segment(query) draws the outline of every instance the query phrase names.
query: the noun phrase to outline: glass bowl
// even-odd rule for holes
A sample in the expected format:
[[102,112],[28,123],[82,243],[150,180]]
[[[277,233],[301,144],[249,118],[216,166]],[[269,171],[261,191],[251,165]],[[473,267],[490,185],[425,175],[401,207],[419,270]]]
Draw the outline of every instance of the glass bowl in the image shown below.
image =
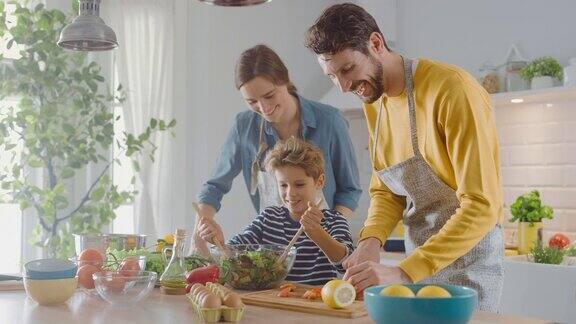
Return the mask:
[[146,263],[147,259],[145,255],[133,256],[127,256],[122,259],[116,259],[109,254],[102,264],[99,262],[90,260],[86,261],[79,261],[77,256],[71,257],[67,259],[75,264],[79,268],[85,265],[93,265],[106,271],[115,271],[120,269],[125,262],[130,264],[124,266],[127,267],[127,270],[137,270],[133,264],[138,264],[138,268],[143,271],[146,267]]
[[95,284],[95,289],[99,296],[108,302],[113,305],[131,305],[137,303],[148,295],[153,289],[157,279],[157,275],[155,272],[131,270],[124,270],[116,272],[107,271],[94,273],[93,277]]
[[210,250],[212,256],[218,264],[220,268],[220,279],[235,289],[248,290],[265,290],[279,287],[286,277],[293,265],[296,255],[296,248],[292,246],[283,262],[277,264],[277,259],[283,252],[286,246],[274,244],[248,244],[246,245],[225,245],[226,251],[228,255],[222,255],[218,249],[213,246]]
[[83,250],[90,248],[96,249],[104,255],[106,254],[108,248],[118,250],[131,251],[129,250],[144,248],[146,243],[146,235],[128,234],[73,234],[74,238],[75,248],[76,255],[80,255]]

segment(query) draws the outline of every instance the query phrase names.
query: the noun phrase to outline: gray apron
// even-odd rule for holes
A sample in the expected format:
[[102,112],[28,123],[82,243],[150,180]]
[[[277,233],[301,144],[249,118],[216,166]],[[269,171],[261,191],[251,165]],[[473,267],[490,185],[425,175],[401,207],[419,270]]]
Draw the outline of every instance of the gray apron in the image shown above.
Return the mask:
[[[411,254],[416,248],[424,245],[429,238],[438,233],[445,224],[460,206],[455,190],[446,184],[438,177],[427,163],[419,150],[418,144],[414,98],[413,94],[412,61],[405,59],[404,66],[409,113],[411,141],[414,156],[396,165],[380,170],[374,170],[382,182],[396,195],[405,197],[407,205],[403,218],[405,229],[405,245],[407,255]],[[479,297],[479,310],[494,312],[499,311],[503,282],[503,261],[504,245],[501,225],[497,224],[480,242],[467,253],[456,260],[451,264],[434,275],[422,281],[422,283],[444,283],[460,285],[472,288],[478,291]],[[382,100],[379,110],[373,137],[374,142],[371,160],[375,161],[381,115],[384,104]]]
[[[279,194],[277,182],[273,174],[265,170],[261,165],[261,163],[268,148],[268,146],[264,138],[264,133],[265,119],[261,117],[258,151],[251,167],[251,179],[250,194],[254,195],[258,190],[259,194],[259,212],[262,212],[266,208],[272,206],[284,206],[283,202]],[[318,190],[316,197],[314,201],[318,201],[321,197],[323,201],[319,208],[322,210],[328,208],[322,190]]]

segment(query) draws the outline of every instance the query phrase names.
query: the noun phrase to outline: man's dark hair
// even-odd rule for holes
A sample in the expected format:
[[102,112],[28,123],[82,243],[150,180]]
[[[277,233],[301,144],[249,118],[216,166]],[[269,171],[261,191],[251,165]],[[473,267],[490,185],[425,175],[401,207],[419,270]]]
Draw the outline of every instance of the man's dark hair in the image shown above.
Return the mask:
[[[308,29],[305,42],[305,46],[313,51],[317,54],[335,54],[347,48],[351,48],[368,55],[368,43],[370,35],[374,32],[382,34],[374,18],[365,10],[360,6],[350,3],[344,3],[328,7],[316,21],[315,24]],[[388,46],[384,43],[385,47],[389,50]]]

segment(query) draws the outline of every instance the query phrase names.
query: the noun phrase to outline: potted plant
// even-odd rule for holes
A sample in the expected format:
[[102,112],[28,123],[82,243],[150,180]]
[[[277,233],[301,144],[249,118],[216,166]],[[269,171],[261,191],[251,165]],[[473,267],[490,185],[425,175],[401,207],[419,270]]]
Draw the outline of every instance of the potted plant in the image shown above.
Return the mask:
[[550,207],[542,204],[539,193],[536,189],[530,192],[518,197],[514,203],[510,206],[510,210],[513,217],[508,221],[513,222],[518,221],[518,254],[528,254],[535,245],[542,245],[542,230],[543,226],[542,221],[544,219],[553,219],[553,209]]
[[527,81],[531,83],[531,88],[534,89],[553,87],[555,79],[559,81],[562,79],[563,72],[562,71],[562,67],[555,58],[547,56],[539,58],[533,61],[521,70],[521,76]]
[[[151,119],[147,128],[140,134],[124,134],[123,139],[115,139],[114,123],[118,121],[112,113],[112,105],[119,100],[123,100],[122,95],[112,95],[97,63],[89,60],[87,54],[63,50],[56,45],[56,39],[69,20],[61,11],[46,9],[41,3],[32,10],[15,2],[9,2],[15,7],[13,21],[9,22],[5,12],[5,2],[0,1],[0,38],[6,38],[8,47],[16,45],[21,46],[20,57],[0,66],[0,150],[10,161],[7,167],[0,172],[0,199],[5,202],[18,204],[22,211],[30,210],[39,220],[31,238],[33,244],[44,248],[45,254],[55,257],[69,257],[73,250],[73,233],[98,233],[115,218],[115,209],[125,203],[132,201],[137,192],[132,189],[122,190],[111,181],[110,166],[119,162],[118,156],[111,156],[113,145],[118,148],[114,151],[129,157],[132,161],[135,171],[139,172],[138,157],[146,153],[152,160],[156,149],[153,141],[155,133],[173,129],[176,122]],[[79,172],[99,165],[99,172],[94,181],[88,184],[87,190],[73,189],[73,178],[83,176]],[[5,98],[16,98],[16,103],[6,106]],[[70,200],[71,189],[79,195],[80,199]],[[41,175],[42,181],[35,180],[35,174]]]

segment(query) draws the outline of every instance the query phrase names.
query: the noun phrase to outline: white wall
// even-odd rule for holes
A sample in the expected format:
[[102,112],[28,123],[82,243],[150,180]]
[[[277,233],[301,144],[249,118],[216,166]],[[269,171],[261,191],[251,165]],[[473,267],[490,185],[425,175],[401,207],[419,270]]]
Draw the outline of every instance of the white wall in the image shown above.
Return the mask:
[[494,0],[472,1],[446,0],[438,1],[407,0],[398,2],[397,16],[398,30],[398,51],[412,57],[426,57],[441,60],[464,67],[470,72],[475,73],[484,61],[489,60],[496,64],[503,63],[511,43],[517,43],[528,60],[549,54],[559,59],[562,65],[567,65],[569,57],[576,57],[576,45],[574,41],[576,2],[569,0],[548,1],[534,0],[512,0],[502,1]]

